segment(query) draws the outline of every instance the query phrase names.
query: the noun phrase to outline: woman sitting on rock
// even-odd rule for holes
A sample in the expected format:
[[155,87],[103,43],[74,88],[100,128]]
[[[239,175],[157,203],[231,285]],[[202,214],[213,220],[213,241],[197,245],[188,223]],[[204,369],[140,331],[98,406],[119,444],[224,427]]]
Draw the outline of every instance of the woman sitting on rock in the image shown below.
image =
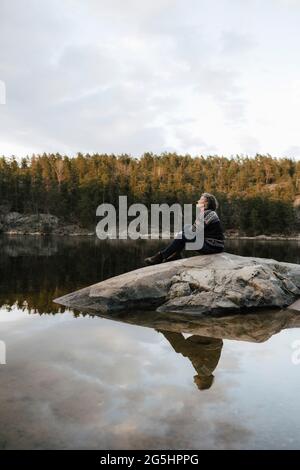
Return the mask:
[[200,254],[210,254],[224,252],[224,242],[225,238],[220,220],[216,211],[219,205],[216,197],[212,194],[204,192],[201,196],[197,205],[200,209],[200,214],[192,226],[188,225],[185,225],[183,231],[178,233],[173,241],[164,249],[160,251],[153,256],[145,259],[145,263],[148,265],[153,265],[181,258],[181,253],[184,248],[186,243],[191,243],[196,240],[196,236],[191,239],[186,236],[188,230],[196,231],[198,226],[200,226],[200,220],[204,220],[204,242],[202,248],[199,250],[195,250]]

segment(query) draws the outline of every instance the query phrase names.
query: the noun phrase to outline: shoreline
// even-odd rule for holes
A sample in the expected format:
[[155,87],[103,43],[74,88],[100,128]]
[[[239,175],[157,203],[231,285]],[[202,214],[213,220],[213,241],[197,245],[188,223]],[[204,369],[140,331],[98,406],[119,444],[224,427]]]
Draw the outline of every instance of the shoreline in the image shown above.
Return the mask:
[[296,236],[288,236],[268,235],[259,235],[257,236],[227,236],[226,239],[228,240],[232,240],[236,239],[238,240],[242,239],[259,240],[265,241],[265,240],[269,241],[274,240],[291,240],[300,241],[300,235]]
[[[87,228],[73,220],[65,220],[49,213],[27,214],[12,211],[8,212],[1,211],[1,204],[0,206],[0,235],[9,237],[30,235],[28,236],[75,237],[94,237],[98,239],[97,234],[97,226],[92,223]],[[258,235],[246,235],[244,230],[232,227],[228,228],[223,227],[223,232],[226,240],[250,240],[279,241],[287,240],[300,241],[300,233],[296,225],[289,234],[283,234],[276,232],[269,234],[262,233]],[[149,225],[143,229],[140,228],[139,239],[146,240],[170,240],[174,238],[176,234],[176,227],[175,225],[162,232],[160,224],[157,229]],[[114,238],[109,240],[134,240],[137,234],[131,230],[130,226],[122,228],[118,225],[113,233]],[[131,239],[130,234],[135,236]]]
[[[6,231],[8,232],[1,232],[0,236],[6,236],[10,237],[21,236],[26,236],[59,237],[93,237],[97,238],[96,233],[87,231],[70,233],[45,233],[36,231],[35,232]],[[300,235],[285,236],[277,235],[258,235],[254,236],[240,235],[225,235],[225,240],[241,240],[276,241],[283,241],[285,240],[300,241]],[[146,238],[139,238],[145,240],[162,240],[162,238],[152,239],[150,237]],[[116,238],[117,241],[122,239]]]

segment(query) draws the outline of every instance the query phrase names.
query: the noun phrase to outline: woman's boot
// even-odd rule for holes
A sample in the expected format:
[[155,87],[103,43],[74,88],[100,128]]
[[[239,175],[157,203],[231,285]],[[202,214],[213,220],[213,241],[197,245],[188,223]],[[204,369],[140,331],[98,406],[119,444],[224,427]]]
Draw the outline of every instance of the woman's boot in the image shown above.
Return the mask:
[[163,256],[160,251],[158,253],[151,257],[146,258],[144,261],[146,264],[147,265],[153,265],[162,263],[164,259]]
[[182,259],[182,256],[181,251],[176,251],[178,252],[175,252],[168,257],[163,259],[163,262],[167,262],[177,260]]

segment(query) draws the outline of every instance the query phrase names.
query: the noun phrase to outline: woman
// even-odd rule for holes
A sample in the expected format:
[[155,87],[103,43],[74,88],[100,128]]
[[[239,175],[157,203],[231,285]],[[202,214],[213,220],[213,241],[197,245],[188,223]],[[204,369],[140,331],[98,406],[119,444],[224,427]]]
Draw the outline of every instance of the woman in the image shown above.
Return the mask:
[[148,266],[181,258],[181,253],[185,246],[186,242],[190,243],[194,241],[195,239],[188,238],[184,235],[188,228],[192,228],[192,231],[196,231],[199,224],[199,219],[204,218],[204,242],[202,248],[196,251],[201,254],[210,254],[224,252],[224,241],[225,239],[220,220],[216,211],[219,205],[215,196],[206,192],[201,195],[197,205],[200,209],[200,216],[197,218],[192,226],[185,226],[183,232],[180,232],[172,242],[164,249],[160,251],[153,256],[145,259],[145,262]]

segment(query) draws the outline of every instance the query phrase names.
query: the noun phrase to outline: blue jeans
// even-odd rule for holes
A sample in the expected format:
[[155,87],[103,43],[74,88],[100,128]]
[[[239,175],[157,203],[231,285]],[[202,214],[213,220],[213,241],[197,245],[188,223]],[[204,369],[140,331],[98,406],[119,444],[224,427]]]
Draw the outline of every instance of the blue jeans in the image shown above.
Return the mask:
[[[189,239],[185,236],[184,230],[175,236],[177,237],[164,249],[160,251],[165,259],[167,258],[176,252],[180,252],[184,249],[187,242],[190,243],[195,241],[196,237]],[[204,238],[204,242],[202,248],[196,251],[200,254],[208,254],[219,253],[224,251],[224,247],[215,247],[208,244]],[[178,236],[181,234],[181,237]]]

